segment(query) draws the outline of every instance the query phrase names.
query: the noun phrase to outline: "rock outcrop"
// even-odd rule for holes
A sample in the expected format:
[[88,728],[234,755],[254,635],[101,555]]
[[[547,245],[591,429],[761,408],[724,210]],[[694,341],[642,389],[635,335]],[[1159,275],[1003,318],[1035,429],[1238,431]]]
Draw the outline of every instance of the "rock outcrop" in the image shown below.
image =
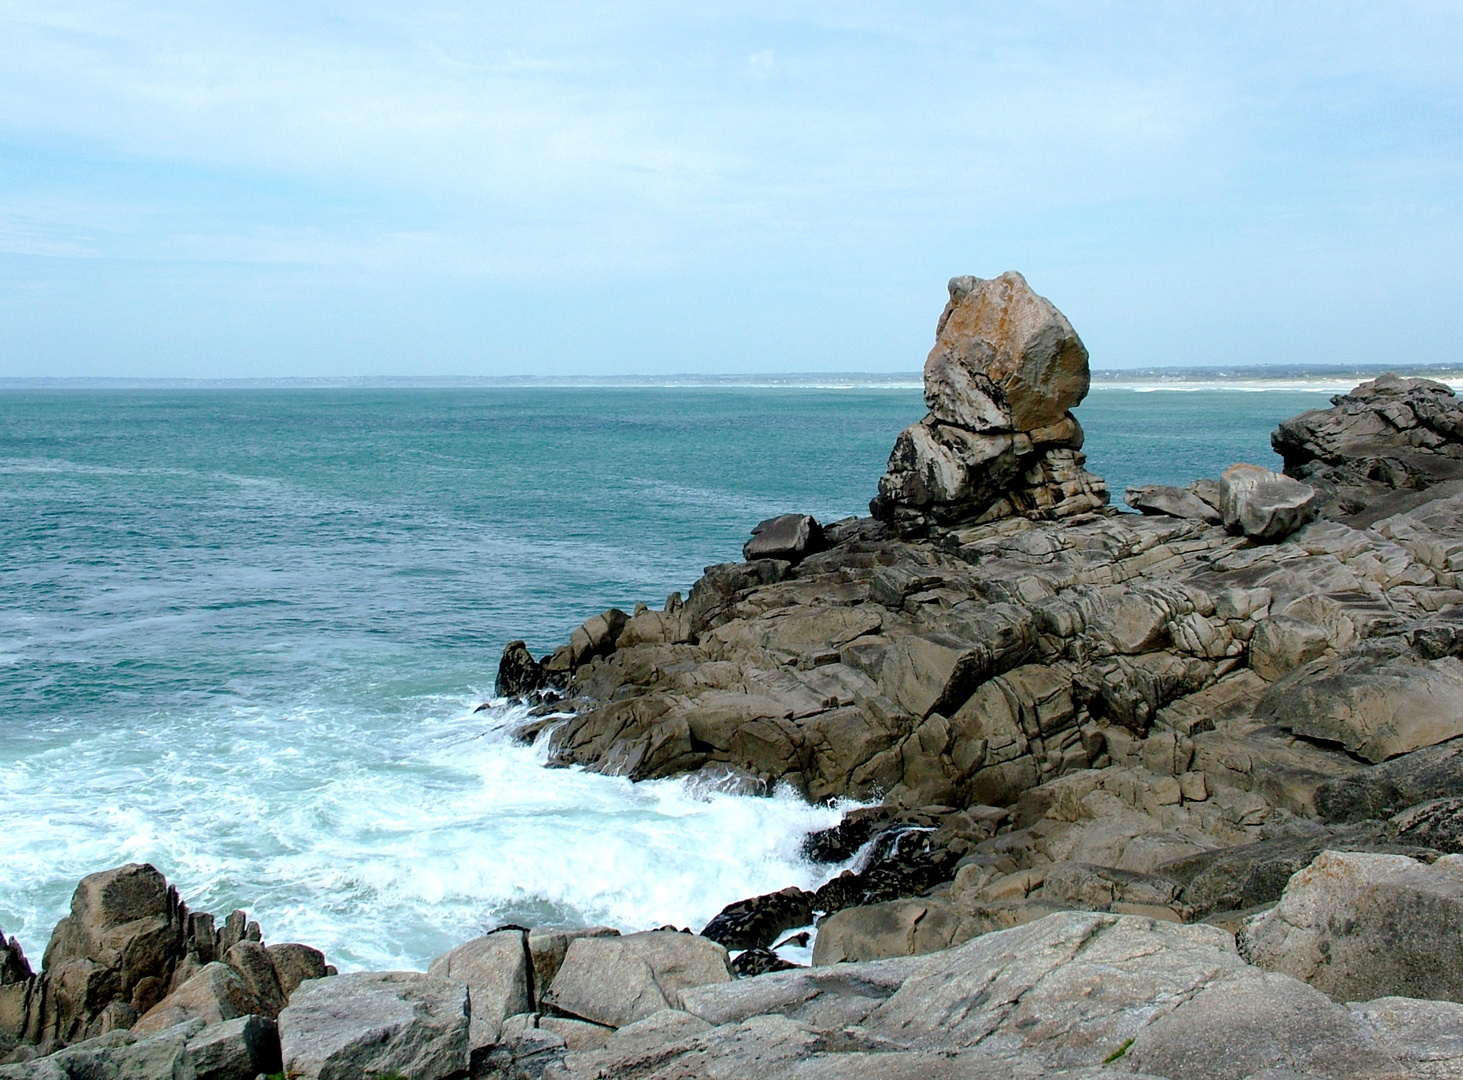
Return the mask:
[[[1073,910],[1239,929],[1325,852],[1421,867],[1459,849],[1463,777],[1463,587],[1463,429],[1450,390],[1424,381],[1381,378],[1277,431],[1288,474],[1242,465],[1184,488],[1131,488],[1129,515],[1090,502],[1064,516],[1017,497],[995,457],[961,456],[959,469],[903,468],[917,445],[998,438],[1015,447],[1022,423],[1079,433],[1070,411],[1085,391],[1085,355],[1061,315],[1009,275],[997,282],[956,281],[927,372],[929,415],[904,434],[875,506],[878,517],[829,523],[820,552],[709,567],[685,600],[637,611],[612,638],[608,615],[589,622],[560,657],[565,698],[524,727],[525,738],[547,732],[552,761],[632,777],[732,774],[765,791],[782,784],[814,800],[849,798],[871,803],[807,844],[808,855],[835,868],[824,885],[733,902],[704,931],[736,950],[734,973],[765,972],[788,962],[773,939],[817,922],[813,963],[839,966],[942,953]],[[1300,984],[1252,974],[1257,1000],[1370,1045],[1385,1037]],[[1210,1075],[1180,1049],[1186,1041],[1218,1054],[1196,1011],[1186,1012],[1167,1049],[1128,1053],[1162,1075]],[[1205,999],[1235,1018],[1226,1038],[1263,1022],[1244,997],[1216,987]],[[1383,979],[1355,993],[1375,998],[1425,991]],[[958,497],[916,485],[939,475],[965,486]],[[706,1038],[696,1025],[676,1020],[677,1037]],[[1376,1017],[1433,1012],[1377,1009]]]
[[936,342],[924,365],[925,395],[930,414],[899,435],[870,511],[905,535],[923,535],[931,526],[983,522],[1018,514],[1056,519],[1089,512],[1107,504],[1107,486],[1083,468],[1082,429],[1070,412],[1086,395],[1090,382],[1087,351],[1066,318],[1050,302],[1034,293],[1020,274],[1011,271],[994,279],[956,277],[949,282],[950,299],[937,326]]
[[66,1046],[111,1037],[109,1056],[141,1054],[124,1046],[167,1047],[152,1036],[257,1017],[268,1025],[238,1025],[254,1056],[270,1054],[257,1044],[273,1038],[273,1021],[302,981],[335,973],[318,950],[295,944],[264,946],[259,926],[242,911],[233,912],[219,924],[209,913],[191,912],[157,869],[147,864],[131,864],[84,877],[75,891],[69,915],[58,923],[45,950],[41,973],[33,974],[16,944],[0,945],[0,1059],[46,1055]]

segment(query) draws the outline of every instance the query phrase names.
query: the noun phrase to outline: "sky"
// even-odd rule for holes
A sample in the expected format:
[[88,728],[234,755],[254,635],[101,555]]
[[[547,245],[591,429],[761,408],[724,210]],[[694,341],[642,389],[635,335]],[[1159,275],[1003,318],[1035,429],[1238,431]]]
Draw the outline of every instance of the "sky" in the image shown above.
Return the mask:
[[1018,270],[1071,318],[1098,368],[1275,364],[1398,365],[1458,361],[1454,327],[1463,298],[1463,3],[928,2],[924,3],[464,3],[136,3],[0,0],[0,377],[464,376],[916,371],[930,346],[949,276]]

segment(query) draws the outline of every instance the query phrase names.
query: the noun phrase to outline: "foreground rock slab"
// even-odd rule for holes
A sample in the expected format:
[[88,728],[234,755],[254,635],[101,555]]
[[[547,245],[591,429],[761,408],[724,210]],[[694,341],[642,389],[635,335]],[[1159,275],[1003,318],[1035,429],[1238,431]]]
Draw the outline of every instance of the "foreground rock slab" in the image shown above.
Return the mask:
[[1400,855],[1327,852],[1292,877],[1276,907],[1247,921],[1239,936],[1241,949],[1254,964],[1301,979],[1341,1002],[1396,996],[1463,1001],[1463,856],[1447,855],[1430,866]]
[[469,1012],[467,985],[414,972],[363,972],[302,983],[279,1018],[280,1043],[286,1075],[314,1080],[353,1080],[396,1073],[417,1080],[439,1080],[465,1073],[469,1064]]
[[693,987],[732,980],[728,954],[723,947],[703,937],[669,931],[653,931],[616,937],[580,938],[570,942],[565,958],[543,1000],[568,1016],[618,1029],[664,1008],[680,1008],[682,992]]

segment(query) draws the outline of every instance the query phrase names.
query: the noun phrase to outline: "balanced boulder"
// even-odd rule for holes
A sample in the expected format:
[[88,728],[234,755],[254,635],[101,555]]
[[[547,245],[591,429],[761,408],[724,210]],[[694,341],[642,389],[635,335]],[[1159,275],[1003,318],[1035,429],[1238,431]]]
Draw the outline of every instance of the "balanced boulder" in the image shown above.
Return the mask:
[[809,515],[786,514],[762,521],[752,529],[752,536],[743,547],[743,556],[748,561],[759,559],[777,559],[795,563],[823,548],[823,531],[818,521]]
[[1288,477],[1257,466],[1241,463],[1230,467],[1222,475],[1220,483],[1220,509],[1226,529],[1262,541],[1273,541],[1282,539],[1316,518],[1316,491],[1307,485]]
[[1065,517],[1102,507],[1109,497],[1104,483],[1083,468],[1082,429],[1070,412],[1086,395],[1090,381],[1087,351],[1065,317],[1047,300],[1034,293],[1021,275],[1010,271],[992,280],[958,276],[949,282],[950,299],[940,319],[935,344],[925,363],[924,382],[929,415],[899,435],[870,511],[906,534],[919,534],[933,524],[948,525],[1020,515],[1047,518]]

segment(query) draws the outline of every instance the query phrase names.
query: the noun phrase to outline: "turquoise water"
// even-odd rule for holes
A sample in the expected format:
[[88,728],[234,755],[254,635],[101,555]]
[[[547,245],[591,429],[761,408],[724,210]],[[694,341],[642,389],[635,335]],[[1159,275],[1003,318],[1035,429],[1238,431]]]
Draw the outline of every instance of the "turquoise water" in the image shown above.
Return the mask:
[[[421,966],[435,953],[495,921],[697,925],[734,898],[819,878],[795,853],[800,835],[836,816],[788,798],[760,800],[539,768],[540,752],[502,739],[502,713],[471,713],[489,695],[502,642],[519,636],[546,652],[592,612],[687,589],[706,564],[736,558],[751,523],[793,509],[830,519],[865,511],[896,433],[923,413],[918,391],[881,389],[574,388],[570,389],[0,391],[0,925],[36,958],[80,875],[127,860],[154,861],[196,907],[249,907],[272,940],[307,940],[346,966]],[[1276,465],[1267,438],[1278,419],[1327,402],[1324,393],[1095,390],[1081,408],[1090,466],[1120,492],[1130,482],[1186,482],[1240,460]]]

